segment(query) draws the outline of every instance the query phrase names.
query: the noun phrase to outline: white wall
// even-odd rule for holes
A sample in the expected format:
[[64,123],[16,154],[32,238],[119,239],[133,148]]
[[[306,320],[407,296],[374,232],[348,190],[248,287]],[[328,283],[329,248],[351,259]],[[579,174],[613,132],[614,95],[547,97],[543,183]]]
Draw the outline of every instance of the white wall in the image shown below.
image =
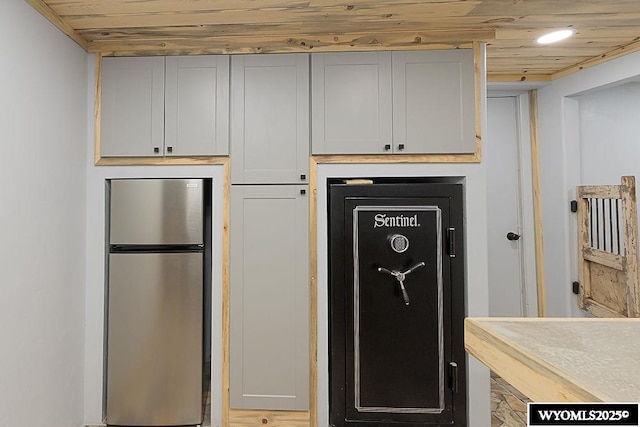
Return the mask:
[[586,185],[619,185],[621,175],[634,175],[640,181],[640,82],[631,82],[595,91],[576,97],[579,105],[579,111],[581,163],[581,184]]
[[583,313],[578,309],[576,298],[570,291],[571,282],[577,280],[577,267],[575,261],[577,248],[575,215],[569,212],[569,202],[575,197],[575,187],[581,184],[580,118],[578,101],[572,97],[592,89],[605,86],[637,76],[640,72],[640,52],[635,52],[562,78],[539,90],[538,97],[541,174],[541,187],[543,218],[547,315],[552,316],[579,316]]
[[1,0],[0,5],[0,104],[1,155],[0,161],[0,334],[0,426],[42,426],[79,427],[82,421],[83,389],[83,360],[85,211],[86,95],[86,53],[22,0]]

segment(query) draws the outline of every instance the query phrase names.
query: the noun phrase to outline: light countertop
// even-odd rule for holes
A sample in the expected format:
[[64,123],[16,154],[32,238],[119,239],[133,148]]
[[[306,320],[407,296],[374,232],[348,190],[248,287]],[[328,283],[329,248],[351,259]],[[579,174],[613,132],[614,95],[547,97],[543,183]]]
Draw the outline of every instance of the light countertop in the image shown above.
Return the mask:
[[532,318],[496,318],[465,318],[465,347],[468,352],[534,401],[556,402],[571,401],[598,402],[640,402],[640,319]]

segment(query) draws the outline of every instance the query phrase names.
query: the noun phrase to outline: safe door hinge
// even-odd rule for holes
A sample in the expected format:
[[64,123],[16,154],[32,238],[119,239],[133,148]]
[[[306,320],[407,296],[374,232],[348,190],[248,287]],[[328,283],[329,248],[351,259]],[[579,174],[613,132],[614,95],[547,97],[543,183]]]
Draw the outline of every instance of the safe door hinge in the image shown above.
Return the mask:
[[573,283],[572,281],[572,292],[577,295],[581,294],[580,293],[580,285],[578,281],[574,281]]
[[456,362],[450,362],[449,365],[449,386],[453,393],[457,393],[458,391],[458,366]]
[[572,200],[570,203],[570,209],[572,213],[576,213],[578,209],[578,207],[577,200]]
[[448,228],[447,232],[448,236],[448,253],[451,258],[454,258],[456,255],[456,249],[455,242],[456,232],[455,228]]

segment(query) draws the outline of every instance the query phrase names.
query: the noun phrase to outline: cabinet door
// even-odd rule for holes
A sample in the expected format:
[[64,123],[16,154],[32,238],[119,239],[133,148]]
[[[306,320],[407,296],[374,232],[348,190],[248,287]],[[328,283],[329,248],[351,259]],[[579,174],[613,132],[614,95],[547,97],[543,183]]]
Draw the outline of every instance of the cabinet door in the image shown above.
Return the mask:
[[475,99],[473,49],[460,49],[458,50],[443,50],[404,52],[393,52],[393,93],[394,153],[475,153]]
[[235,56],[232,59],[232,129],[231,133],[232,183],[304,183],[307,179],[309,158],[309,58],[307,54]]
[[136,58],[103,58],[102,67],[102,85],[101,156],[163,156],[164,126],[164,57]]
[[228,56],[177,56],[166,58],[165,145],[165,155],[172,156],[228,155],[229,61]]
[[309,334],[308,197],[307,186],[232,186],[231,197],[232,219],[231,223],[230,364],[230,404],[233,409],[307,410],[309,401]]
[[369,154],[384,153],[387,146],[391,150],[392,129],[391,52],[362,52],[358,53],[316,54],[312,55],[312,149],[314,154]]

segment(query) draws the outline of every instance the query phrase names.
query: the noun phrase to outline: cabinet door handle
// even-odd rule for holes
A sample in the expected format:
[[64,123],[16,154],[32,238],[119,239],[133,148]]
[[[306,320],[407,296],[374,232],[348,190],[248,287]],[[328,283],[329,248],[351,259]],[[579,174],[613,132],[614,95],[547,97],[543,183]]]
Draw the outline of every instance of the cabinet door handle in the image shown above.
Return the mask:
[[154,154],[158,154],[159,152],[159,147],[154,147],[153,150]]
[[405,149],[405,144],[399,144],[398,146],[398,150],[402,151],[403,150]]
[[300,192],[301,195],[305,195],[306,194],[306,190],[305,189],[301,189]]
[[170,153],[172,153],[173,149],[172,146],[168,146],[167,148],[167,152]]
[[384,146],[384,150],[387,151],[391,150],[391,145],[389,144],[385,144]]
[[306,181],[306,176],[305,174],[301,174],[300,176],[300,180],[304,181],[305,179]]

